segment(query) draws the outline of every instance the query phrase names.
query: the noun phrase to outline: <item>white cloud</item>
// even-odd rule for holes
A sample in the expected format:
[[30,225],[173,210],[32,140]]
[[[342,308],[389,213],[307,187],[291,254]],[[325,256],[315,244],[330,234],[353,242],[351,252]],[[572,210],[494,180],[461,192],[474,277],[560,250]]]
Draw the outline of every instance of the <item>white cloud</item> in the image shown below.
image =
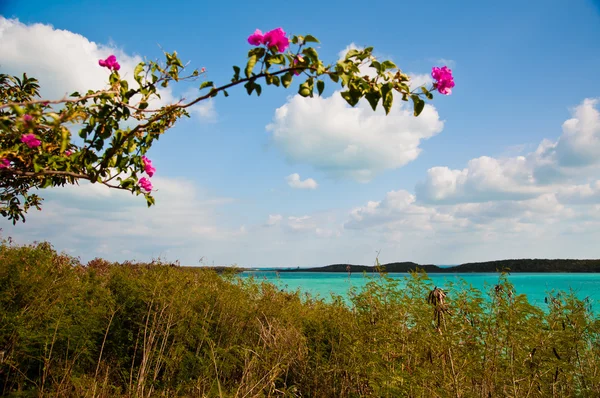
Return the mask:
[[269,226],[273,226],[277,225],[282,221],[283,217],[282,215],[278,214],[274,215],[269,215],[266,225]]
[[563,132],[557,141],[543,140],[535,151],[526,155],[499,159],[485,156],[469,161],[467,167],[461,170],[452,170],[446,167],[434,167],[428,170],[426,180],[416,186],[417,196],[420,201],[438,203],[483,202],[493,200],[520,200],[537,197],[542,194],[555,192],[559,187],[573,184],[594,176],[600,164],[600,114],[596,108],[598,100],[586,99],[573,110],[573,117],[563,124]]
[[347,105],[337,92],[330,97],[306,98],[297,95],[289,99],[287,103],[276,110],[272,123],[266,127],[277,147],[283,151],[289,161],[296,163],[305,163],[333,177],[348,177],[361,182],[366,182],[385,170],[398,168],[417,158],[421,150],[419,146],[421,141],[437,134],[443,129],[443,123],[434,107],[427,104],[420,117],[414,117],[411,109],[401,103],[396,104],[388,116],[380,109],[375,113],[363,100],[354,109]]
[[115,253],[110,253],[110,258],[118,258],[118,254],[123,250],[129,250],[137,259],[149,259],[168,249],[193,246],[200,240],[206,242],[223,242],[236,237],[244,233],[244,229],[236,226],[230,228],[220,225],[215,216],[215,210],[232,202],[231,198],[220,198],[208,197],[197,189],[194,184],[187,180],[162,178],[154,176],[153,180],[157,205],[148,208],[143,197],[136,197],[127,192],[107,188],[98,184],[83,183],[79,186],[70,186],[45,190],[41,212],[30,210],[27,222],[8,229],[13,236],[27,240],[52,238],[52,243],[65,247],[77,247],[81,250],[77,254],[87,258],[99,255],[96,251],[104,245],[113,249]]
[[[132,55],[113,45],[98,44],[81,35],[66,30],[56,29],[50,25],[38,23],[29,25],[24,24],[14,19],[6,19],[0,15],[0,66],[4,73],[21,76],[24,72],[30,77],[37,78],[40,82],[42,97],[50,99],[60,99],[76,91],[84,94],[88,89],[97,90],[108,87],[109,70],[98,65],[98,60],[114,54],[121,66],[120,73],[121,77],[128,81],[130,87],[139,87],[133,78],[133,71],[136,65],[144,59],[138,55]],[[160,99],[154,99],[149,106],[154,108],[178,101],[171,88],[159,89]],[[210,101],[205,105],[192,109],[192,113],[200,117],[215,118],[214,106]]]
[[600,204],[600,179],[594,182],[585,184],[560,187],[557,193],[558,198],[562,203],[575,204]]
[[308,178],[304,180],[301,180],[300,176],[297,172],[286,177],[286,180],[289,186],[295,189],[308,189],[313,190],[317,189],[318,185],[316,181],[312,178]]
[[440,67],[442,66],[446,66],[451,69],[456,67],[456,61],[450,59],[440,58],[441,59],[437,59],[436,62]]

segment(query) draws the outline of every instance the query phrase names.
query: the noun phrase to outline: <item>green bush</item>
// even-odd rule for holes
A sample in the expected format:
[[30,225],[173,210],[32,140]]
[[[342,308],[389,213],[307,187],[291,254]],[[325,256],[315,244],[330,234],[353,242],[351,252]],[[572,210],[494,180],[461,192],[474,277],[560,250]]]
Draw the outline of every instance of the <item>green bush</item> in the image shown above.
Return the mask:
[[96,259],[83,266],[77,259],[57,253],[46,243],[18,247],[5,240],[0,246],[0,393],[7,396],[77,396],[100,397],[202,396],[243,397],[267,396],[338,397],[499,397],[600,396],[600,321],[594,317],[587,305],[571,294],[552,295],[546,311],[528,303],[524,295],[518,295],[504,276],[489,292],[480,292],[465,286],[454,286],[450,296],[435,288],[425,274],[414,274],[405,286],[383,275],[372,278],[363,290],[350,292],[350,302],[335,296],[326,301],[295,292],[285,292],[270,283],[229,275],[219,275],[209,270],[159,263],[148,264],[114,263]]

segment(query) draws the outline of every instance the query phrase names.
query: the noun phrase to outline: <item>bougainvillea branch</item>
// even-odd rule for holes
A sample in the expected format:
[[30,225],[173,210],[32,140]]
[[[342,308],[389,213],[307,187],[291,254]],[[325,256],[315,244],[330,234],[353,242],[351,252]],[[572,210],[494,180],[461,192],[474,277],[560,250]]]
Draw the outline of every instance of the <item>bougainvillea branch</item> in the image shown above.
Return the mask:
[[340,94],[351,107],[364,98],[375,111],[380,104],[388,114],[396,97],[403,101],[412,101],[415,117],[421,113],[427,100],[433,99],[433,92],[449,95],[454,85],[451,69],[446,67],[432,68],[433,86],[410,89],[410,77],[389,60],[381,61],[373,56],[373,48],[350,49],[344,58],[326,66],[311,43],[319,43],[314,36],[288,36],[283,29],[279,28],[263,33],[258,29],[246,39],[253,48],[249,50],[245,67],[233,66],[233,78],[221,86],[207,80],[198,85],[199,93],[195,98],[152,108],[160,96],[160,89],[179,82],[196,80],[205,72],[204,68],[183,76],[184,66],[176,53],[165,52],[166,62],[140,62],[132,73],[138,87],[132,88],[119,74],[121,66],[114,54],[98,62],[98,66],[110,70],[107,88],[82,94],[76,92],[60,100],[40,99],[38,81],[24,74],[21,78],[0,74],[0,214],[15,222],[25,219],[24,215],[30,207],[40,208],[41,200],[37,193],[40,189],[77,183],[84,180],[144,196],[149,206],[154,204],[152,178],[157,171],[146,154],[153,144],[182,117],[189,117],[188,108],[218,95],[229,96],[228,89],[243,85],[249,95],[262,93],[262,85],[289,88],[294,79],[298,80],[298,94],[304,97],[321,96],[325,88],[325,79],[342,87]]

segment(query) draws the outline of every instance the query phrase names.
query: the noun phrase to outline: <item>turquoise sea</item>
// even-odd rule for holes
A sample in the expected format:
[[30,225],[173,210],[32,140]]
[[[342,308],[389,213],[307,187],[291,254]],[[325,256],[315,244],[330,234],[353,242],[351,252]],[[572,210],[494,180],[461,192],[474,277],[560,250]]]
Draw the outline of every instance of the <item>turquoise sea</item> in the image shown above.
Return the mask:
[[[525,294],[531,303],[545,307],[544,300],[551,291],[561,291],[568,292],[572,290],[578,298],[583,299],[590,298],[595,313],[600,307],[600,273],[516,273],[508,275],[508,278],[514,286],[517,294]],[[278,275],[273,271],[244,271],[241,276],[246,277],[252,275],[258,279],[265,279],[286,290],[299,290],[327,299],[332,293],[346,297],[349,287],[355,287],[359,289],[369,281],[362,273],[353,273],[350,277],[345,273],[286,272],[282,272]],[[462,279],[469,285],[480,290],[486,291],[498,282],[499,274],[491,273],[455,273],[451,274],[429,274],[434,284],[447,290],[451,282],[458,282]],[[402,273],[389,273],[388,277],[402,279],[410,275]],[[377,278],[377,274],[369,274],[369,276]]]

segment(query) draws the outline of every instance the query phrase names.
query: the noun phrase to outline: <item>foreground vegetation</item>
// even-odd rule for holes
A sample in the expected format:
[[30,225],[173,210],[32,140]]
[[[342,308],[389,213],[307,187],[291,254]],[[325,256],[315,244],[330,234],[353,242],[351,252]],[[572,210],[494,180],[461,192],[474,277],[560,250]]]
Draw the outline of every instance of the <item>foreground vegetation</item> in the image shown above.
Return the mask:
[[398,397],[523,397],[600,396],[600,320],[593,317],[588,306],[571,295],[551,296],[547,310],[529,304],[523,295],[517,295],[504,277],[486,295],[467,286],[452,286],[446,297],[424,274],[414,274],[405,289],[383,275],[375,277],[363,290],[351,292],[351,305],[338,296],[326,302],[295,292],[283,292],[270,283],[167,264],[113,264],[97,259],[84,266],[77,259],[56,253],[48,243],[20,247],[4,242],[0,247],[0,394],[10,396],[59,396],[116,397],[184,396],[245,397],[264,396],[341,397],[369,396]]

